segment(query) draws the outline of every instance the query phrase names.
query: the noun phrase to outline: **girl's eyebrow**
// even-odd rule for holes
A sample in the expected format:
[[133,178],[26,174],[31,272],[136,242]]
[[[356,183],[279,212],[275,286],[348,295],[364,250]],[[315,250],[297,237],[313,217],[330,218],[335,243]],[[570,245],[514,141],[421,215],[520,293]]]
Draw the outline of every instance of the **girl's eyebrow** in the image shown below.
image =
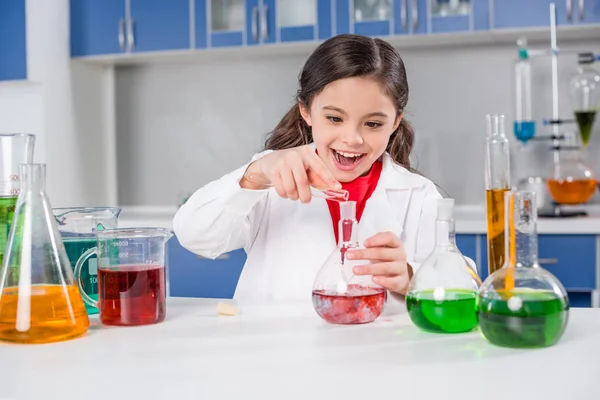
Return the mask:
[[[364,116],[364,118],[375,117],[379,117],[386,118],[389,116],[388,115],[382,112],[373,112]],[[324,106],[323,109],[332,110],[340,113],[344,115],[348,114],[343,110],[339,108],[334,106],[328,105],[329,106]]]

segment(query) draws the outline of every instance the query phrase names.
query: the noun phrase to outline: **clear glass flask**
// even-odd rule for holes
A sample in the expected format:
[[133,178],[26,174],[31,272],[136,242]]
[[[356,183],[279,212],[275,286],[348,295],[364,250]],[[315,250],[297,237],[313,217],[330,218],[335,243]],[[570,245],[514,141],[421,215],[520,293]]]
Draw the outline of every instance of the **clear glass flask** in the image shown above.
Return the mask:
[[595,193],[598,182],[595,172],[586,160],[585,154],[578,136],[575,132],[564,132],[565,138],[563,142],[557,149],[557,156],[551,176],[547,179],[547,184],[549,192],[553,200],[560,205],[575,205],[587,203]]
[[497,114],[488,114],[486,118],[487,122],[487,136],[485,146],[485,177],[486,199],[487,227],[488,265],[488,275],[503,267],[505,251],[504,246],[505,242],[504,233],[504,193],[510,189],[510,172],[509,143],[504,131],[504,116]]
[[514,66],[515,100],[515,117],[513,129],[515,137],[521,142],[526,143],[535,136],[535,122],[532,116],[532,70],[527,47],[527,39],[521,38],[517,41],[518,49],[518,58]]
[[369,264],[367,260],[349,260],[345,257],[346,251],[360,248],[357,238],[358,223],[356,219],[356,202],[352,201],[340,202],[339,242],[337,247],[321,267],[314,282],[312,295],[313,305],[317,314],[327,322],[338,324],[359,324],[372,322],[382,313],[387,297],[387,291],[372,281],[372,276],[367,275],[358,276],[353,274],[353,267],[360,265]]
[[506,237],[506,262],[503,268],[490,275],[481,286],[478,297],[478,317],[481,334],[494,345],[517,348],[531,348],[552,346],[561,338],[567,325],[569,313],[569,303],[566,290],[557,278],[539,265],[536,228],[537,220],[536,193],[532,191],[508,191],[505,197],[505,228],[508,233]]
[[19,175],[19,165],[25,163],[32,163],[34,150],[35,138],[34,134],[0,134],[0,265],[1,265],[8,238],[21,185],[21,181]]
[[458,333],[472,331],[477,325],[477,307],[476,300],[480,282],[454,243],[455,235],[453,213],[454,199],[440,199],[438,202],[436,226],[436,242],[434,250],[425,260],[415,273],[410,281],[406,297],[406,304],[409,317],[416,326],[426,331],[442,333]]
[[581,53],[578,58],[578,67],[577,71],[572,77],[570,81],[570,93],[571,103],[579,128],[582,140],[583,148],[587,147],[591,135],[598,110],[600,107],[600,71],[594,67],[595,58],[592,53]]
[[90,323],[81,295],[73,277],[73,272],[54,218],[49,200],[45,192],[46,172],[45,164],[25,164],[20,166],[20,173],[22,185],[15,212],[14,224],[11,228],[5,255],[0,272],[0,340],[23,343],[45,343],[66,340],[80,336],[86,332]]
[[[121,209],[116,207],[92,207],[74,208],[57,208],[53,209],[68,257],[71,262],[72,267],[74,268],[80,256],[90,249],[95,247],[97,242],[96,237],[96,232],[108,229],[116,229],[118,224],[118,219]],[[97,301],[98,298],[97,286],[98,280],[98,260],[95,255],[86,260],[81,272],[84,289],[87,294]],[[98,314],[98,309],[91,305],[85,304],[88,315]]]

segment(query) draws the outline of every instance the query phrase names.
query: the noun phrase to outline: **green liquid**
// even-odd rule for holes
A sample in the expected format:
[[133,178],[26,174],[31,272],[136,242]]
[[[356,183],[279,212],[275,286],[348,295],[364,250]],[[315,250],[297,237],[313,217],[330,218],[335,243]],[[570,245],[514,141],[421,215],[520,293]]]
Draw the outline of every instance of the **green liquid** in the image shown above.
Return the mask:
[[[17,201],[17,196],[0,196],[0,265],[2,265],[3,260],[9,234],[12,223]],[[16,272],[12,267],[10,272],[12,280],[18,278],[15,275]]]
[[414,324],[425,331],[441,333],[458,333],[472,331],[477,325],[477,292],[460,289],[448,289],[444,291],[442,300],[438,301],[434,299],[434,292],[432,288],[428,290],[413,292],[406,296],[406,303],[409,316]]
[[[81,275],[82,285],[86,293],[94,300],[98,300],[97,267],[97,259],[96,254],[87,259],[82,268]],[[79,238],[77,239],[63,237],[63,241],[67,255],[73,268],[80,257],[85,251],[96,246],[96,239],[88,240]],[[85,307],[88,315],[98,314],[98,309],[95,307],[89,306],[86,302]]]
[[569,307],[568,298],[557,298],[554,293],[547,291],[515,291],[510,299],[504,300],[479,298],[479,310],[478,314],[480,330],[485,338],[495,345],[516,348],[533,348],[550,346],[556,343],[563,334],[567,324]]
[[591,135],[594,122],[595,121],[596,111],[577,111],[574,113],[580,130],[583,146],[586,146],[588,143]]

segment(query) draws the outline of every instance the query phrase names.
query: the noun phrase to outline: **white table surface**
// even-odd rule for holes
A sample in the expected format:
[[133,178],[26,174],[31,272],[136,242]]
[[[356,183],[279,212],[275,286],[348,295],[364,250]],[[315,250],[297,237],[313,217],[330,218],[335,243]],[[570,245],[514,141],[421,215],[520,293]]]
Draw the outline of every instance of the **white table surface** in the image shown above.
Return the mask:
[[150,326],[130,328],[103,327],[94,319],[91,329],[85,337],[65,342],[43,345],[16,345],[0,344],[0,399],[28,400],[33,399],[111,399],[330,399],[478,399],[600,399],[600,309],[572,309],[569,324],[561,341],[553,347],[533,350],[515,350],[492,346],[476,332],[453,335],[430,334],[422,332],[412,325],[402,305],[386,309],[385,314],[371,324],[356,326],[328,325],[316,315],[309,300],[303,303],[281,304],[238,303],[240,315],[232,317],[216,316],[216,300],[169,298],[166,322]]

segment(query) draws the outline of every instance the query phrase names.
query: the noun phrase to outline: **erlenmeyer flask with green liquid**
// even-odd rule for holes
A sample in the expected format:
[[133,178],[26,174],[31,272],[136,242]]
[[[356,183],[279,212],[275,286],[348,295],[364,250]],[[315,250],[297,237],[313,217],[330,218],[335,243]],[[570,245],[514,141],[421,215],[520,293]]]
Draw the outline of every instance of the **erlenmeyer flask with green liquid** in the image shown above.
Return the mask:
[[480,281],[477,275],[468,264],[466,260],[455,245],[455,235],[453,213],[454,199],[439,199],[438,204],[438,213],[436,223],[436,243],[434,249],[414,274],[410,282],[406,297],[406,305],[409,316],[415,325],[425,331],[441,333],[458,333],[472,331],[477,325],[477,306],[476,302]]
[[594,68],[595,56],[591,53],[580,53],[578,60],[578,67],[577,71],[570,80],[570,91],[571,103],[579,128],[584,149],[588,145],[594,125],[596,119],[596,115],[600,106],[600,72]]
[[88,329],[90,322],[68,258],[45,190],[46,173],[45,164],[24,164],[19,167],[22,187],[16,205],[14,221],[10,231],[3,263],[0,269],[0,341],[20,343],[44,343],[62,341],[83,335]]
[[569,303],[566,290],[557,278],[539,265],[537,255],[537,237],[536,226],[537,218],[536,193],[532,191],[509,192],[505,194],[506,263],[503,267],[488,277],[481,286],[478,297],[478,316],[480,331],[486,339],[495,345],[514,348],[536,348],[554,345],[562,337],[568,321],[569,311]]

